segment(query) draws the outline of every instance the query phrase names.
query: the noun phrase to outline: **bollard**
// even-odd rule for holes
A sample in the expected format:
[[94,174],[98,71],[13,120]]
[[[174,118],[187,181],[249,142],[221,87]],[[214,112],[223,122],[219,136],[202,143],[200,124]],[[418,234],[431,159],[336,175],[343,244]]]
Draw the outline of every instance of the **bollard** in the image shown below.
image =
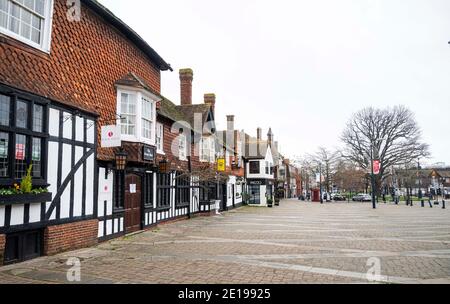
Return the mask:
[[446,209],[446,203],[444,199],[443,201],[443,205],[442,209]]
[[424,208],[425,207],[425,203],[423,199],[421,201],[421,207]]
[[411,199],[410,203],[410,207],[411,207],[415,206],[413,204],[413,199]]

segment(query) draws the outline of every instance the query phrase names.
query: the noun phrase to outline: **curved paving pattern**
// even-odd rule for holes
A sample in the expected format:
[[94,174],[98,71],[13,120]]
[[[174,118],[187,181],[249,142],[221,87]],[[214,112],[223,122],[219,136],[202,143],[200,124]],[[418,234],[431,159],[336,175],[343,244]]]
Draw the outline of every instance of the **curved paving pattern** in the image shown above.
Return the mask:
[[165,225],[155,230],[115,240],[92,248],[49,257],[45,257],[17,265],[0,268],[0,283],[66,283],[67,261],[68,257],[78,257],[81,261],[82,283],[258,283],[367,283],[368,260],[375,257],[381,260],[381,275],[379,283],[450,283],[450,214],[448,210],[388,205],[380,205],[378,210],[372,210],[369,204],[312,204],[292,200],[282,202],[281,206],[273,209],[241,208],[213,218],[201,218]]

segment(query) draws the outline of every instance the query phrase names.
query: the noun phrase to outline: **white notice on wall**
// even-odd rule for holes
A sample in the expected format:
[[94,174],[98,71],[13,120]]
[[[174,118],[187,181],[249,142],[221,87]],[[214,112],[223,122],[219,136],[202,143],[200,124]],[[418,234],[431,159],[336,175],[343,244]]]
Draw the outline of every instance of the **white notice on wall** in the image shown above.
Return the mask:
[[135,194],[137,191],[137,185],[135,184],[130,184],[130,192],[131,194]]

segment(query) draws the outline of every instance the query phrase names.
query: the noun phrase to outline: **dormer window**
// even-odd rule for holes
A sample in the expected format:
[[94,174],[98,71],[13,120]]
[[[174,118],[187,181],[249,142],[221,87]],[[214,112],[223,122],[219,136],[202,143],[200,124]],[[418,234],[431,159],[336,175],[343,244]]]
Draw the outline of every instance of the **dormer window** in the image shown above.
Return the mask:
[[53,0],[0,0],[0,33],[2,33],[41,50],[48,52],[50,51],[51,25],[51,17],[53,5]]
[[122,140],[129,142],[137,142],[155,146],[155,126],[156,116],[155,105],[159,98],[148,92],[141,90],[136,90],[132,88],[121,88],[118,89],[118,99],[117,106],[120,119],[118,123],[121,127]]

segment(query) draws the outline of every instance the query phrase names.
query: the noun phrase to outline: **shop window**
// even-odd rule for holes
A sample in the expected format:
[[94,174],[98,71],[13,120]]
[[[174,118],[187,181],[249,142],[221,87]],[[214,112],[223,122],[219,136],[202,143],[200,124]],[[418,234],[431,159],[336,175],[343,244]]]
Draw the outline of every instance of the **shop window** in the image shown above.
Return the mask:
[[115,172],[114,185],[114,209],[117,210],[122,210],[124,209],[124,205],[125,185],[125,173],[121,171],[117,171]]
[[189,178],[182,175],[182,173],[178,173],[177,176],[176,180],[175,199],[176,206],[182,206],[186,205],[190,203],[190,182]]
[[33,165],[32,175],[34,185],[46,185],[44,171],[46,163],[46,157],[44,157],[44,151],[46,139],[48,135],[45,131],[46,112],[46,105],[41,104],[15,97],[0,94],[0,185],[9,186],[15,182],[19,182],[25,175],[29,166]]
[[157,176],[157,207],[160,208],[169,208],[170,206],[170,196],[171,190],[171,178],[170,174],[162,174],[158,173]]

